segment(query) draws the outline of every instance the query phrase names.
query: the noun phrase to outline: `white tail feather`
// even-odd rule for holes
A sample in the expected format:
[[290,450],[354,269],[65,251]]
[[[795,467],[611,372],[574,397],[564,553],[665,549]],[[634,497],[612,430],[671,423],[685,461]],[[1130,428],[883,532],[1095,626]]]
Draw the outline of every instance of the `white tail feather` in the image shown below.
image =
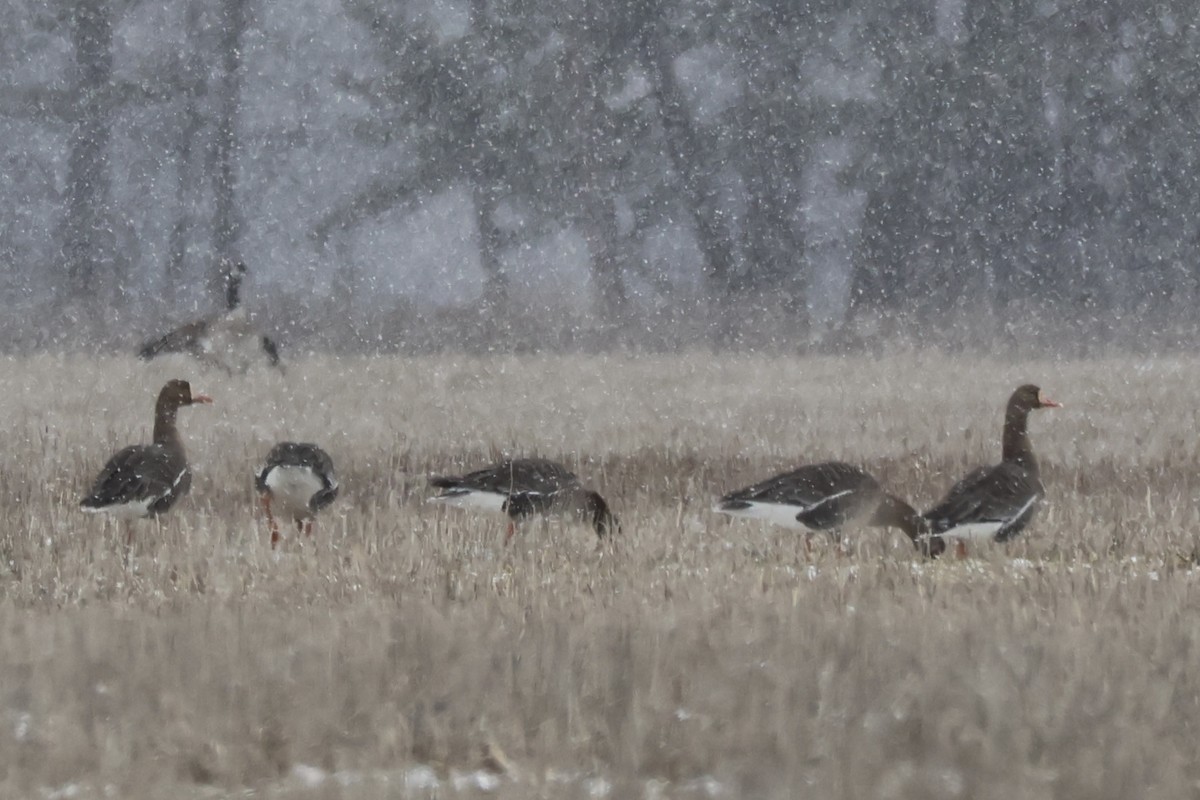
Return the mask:
[[437,502],[453,507],[499,513],[503,512],[503,508],[508,496],[500,493],[472,490],[451,490],[450,492],[430,498],[429,502]]
[[726,514],[735,518],[762,520],[788,529],[808,531],[811,529],[796,519],[796,515],[805,510],[802,506],[750,501],[749,506],[745,508],[735,509],[723,509],[719,501],[712,509],[716,512]]

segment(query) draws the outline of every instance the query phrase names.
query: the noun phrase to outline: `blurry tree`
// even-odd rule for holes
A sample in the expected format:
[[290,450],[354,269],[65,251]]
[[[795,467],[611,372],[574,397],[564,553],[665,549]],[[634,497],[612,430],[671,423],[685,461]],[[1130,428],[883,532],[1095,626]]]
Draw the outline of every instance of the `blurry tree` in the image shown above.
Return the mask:
[[[209,290],[216,297],[222,297],[231,275],[227,272],[239,261],[236,245],[241,225],[237,193],[237,122],[240,99],[241,45],[247,24],[247,0],[220,0],[219,41],[220,70],[216,90],[215,127],[212,144],[212,163],[211,176],[214,199],[214,217],[212,225],[214,268],[210,276]],[[189,100],[185,88],[185,105]],[[186,126],[183,135],[188,133]]]
[[[738,288],[734,279],[736,256],[732,231],[725,222],[716,181],[720,172],[720,154],[712,153],[706,146],[700,127],[695,121],[676,70],[678,58],[686,42],[679,42],[675,32],[688,26],[672,17],[670,6],[656,8],[659,18],[658,23],[646,37],[644,55],[653,86],[654,98],[661,121],[665,149],[670,161],[705,259],[704,272],[707,293],[718,309],[721,305],[720,299]],[[727,327],[719,334],[727,339],[730,333]],[[729,320],[720,320],[727,326]]]
[[511,283],[502,266],[504,250],[566,226],[577,226],[587,243],[603,314],[621,315],[628,300],[623,273],[630,252],[617,217],[629,194],[643,192],[644,177],[623,170],[635,156],[638,144],[650,131],[637,104],[610,101],[637,55],[629,44],[642,22],[639,4],[578,2],[551,12],[534,2],[471,2],[470,25],[463,35],[444,41],[396,7],[384,7],[366,0],[346,0],[348,13],[371,32],[382,68],[372,80],[344,79],[343,85],[378,109],[375,122],[358,127],[358,137],[382,143],[402,135],[411,156],[330,208],[313,232],[320,244],[378,214],[410,208],[424,197],[464,181],[472,188],[481,264],[486,274],[485,304],[500,312],[513,301]]
[[[170,292],[178,285],[192,225],[198,170],[218,172],[214,187],[228,187],[225,197],[233,196],[227,146],[214,146],[214,158],[197,163],[193,153],[207,110],[202,104],[207,78],[203,58],[197,50],[189,48],[187,56],[147,57],[147,69],[126,69],[119,76],[114,68],[114,28],[140,4],[135,0],[81,0],[77,2],[56,2],[39,9],[35,25],[43,33],[63,37],[70,45],[70,58],[65,81],[19,84],[0,94],[0,114],[25,119],[50,131],[64,129],[68,132],[62,215],[53,244],[43,255],[62,276],[54,283],[58,304],[74,304],[97,315],[102,310],[119,311],[143,272],[139,267],[127,210],[116,208],[112,192],[114,168],[124,172],[130,165],[111,161],[115,125],[148,106],[167,109],[164,119],[174,120],[171,110],[178,107],[179,134],[172,148],[176,173],[176,206],[167,244],[166,268]],[[199,26],[202,3],[187,3],[186,18],[189,29]],[[226,106],[232,114],[237,105],[235,95]],[[227,203],[218,216],[231,219]],[[45,153],[30,152],[33,157],[48,160]],[[237,227],[226,224],[220,228],[227,232]]]
[[97,291],[100,270],[115,270],[118,256],[113,235],[114,225],[111,215],[107,150],[111,135],[112,101],[112,10],[106,0],[82,0],[69,4],[64,10],[74,52],[73,95],[66,104],[71,110],[63,109],[72,128],[67,178],[67,208],[62,237],[69,296],[73,299],[89,298]]
[[[433,30],[412,21],[403,5],[377,3],[370,0],[345,0],[346,13],[366,30],[375,46],[376,73],[364,79],[343,67],[335,79],[344,90],[365,101],[373,115],[357,124],[354,134],[360,141],[382,148],[402,139],[406,156],[387,173],[373,177],[366,185],[353,187],[348,197],[332,202],[315,224],[312,235],[321,248],[373,217],[387,212],[411,209],[425,197],[465,180],[473,192],[482,266],[486,273],[485,301],[502,309],[507,304],[508,281],[502,270],[500,252],[506,235],[496,216],[500,202],[506,196],[509,164],[503,153],[517,144],[515,131],[496,107],[508,76],[502,68],[504,49],[522,46],[522,31],[514,27],[494,32],[486,23],[488,4],[478,1],[471,4],[471,25],[468,34],[441,43]],[[353,291],[354,282],[349,261],[343,258],[338,279],[343,291]]]
[[962,89],[955,45],[938,40],[931,9],[904,2],[881,4],[868,23],[871,51],[880,64],[876,118],[868,129],[874,161],[864,177],[868,195],[853,294],[859,309],[890,313],[904,308],[929,317],[954,306],[965,289],[963,282],[953,279],[954,272],[973,255],[954,233],[961,226],[962,177],[967,117],[977,105],[977,100],[957,97]]
[[[499,321],[524,314],[539,324],[556,316],[526,297],[541,277],[509,269],[552,241],[585,242],[600,343],[630,336],[655,314],[705,327],[721,342],[755,343],[741,328],[775,327],[779,342],[808,341],[860,316],[918,320],[922,334],[961,319],[980,342],[1066,317],[1096,331],[1194,330],[1200,281],[1194,266],[1200,231],[1197,28],[1192,7],[1181,0],[1126,7],[1019,0],[904,2],[681,0],[309,0],[294,14],[248,1],[16,0],[0,43],[0,63],[13,77],[0,91],[5,190],[0,200],[0,257],[19,266],[0,281],[4,296],[52,289],[59,304],[147,311],[134,292],[153,278],[172,294],[203,269],[214,293],[223,282],[211,269],[250,240],[263,255],[265,282],[293,269],[297,253],[309,272],[286,289],[299,303],[335,269],[343,298],[361,289],[354,261],[386,263],[372,248],[373,217],[401,220],[436,194],[471,222],[484,278],[482,307]],[[371,311],[400,299],[381,293]],[[338,26],[330,45],[317,35]]]
[[668,154],[704,256],[706,285],[714,310],[722,310],[718,341],[731,344],[741,338],[740,326],[761,324],[744,306],[764,305],[785,310],[793,318],[792,332],[802,331],[808,322],[813,271],[838,268],[809,258],[805,224],[807,164],[817,143],[854,134],[848,123],[867,98],[853,74],[843,85],[829,85],[829,72],[859,72],[853,52],[840,52],[843,30],[857,23],[840,2],[729,3],[662,3],[646,49]]
[[165,293],[172,306],[179,300],[179,288],[184,281],[188,250],[198,224],[199,202],[197,187],[201,186],[206,164],[201,139],[207,120],[203,103],[207,95],[206,64],[200,44],[203,32],[203,0],[189,0],[183,12],[187,44],[179,57],[183,61],[177,102],[171,110],[175,127],[173,152],[175,171],[175,206],[167,246],[167,262],[165,272]]

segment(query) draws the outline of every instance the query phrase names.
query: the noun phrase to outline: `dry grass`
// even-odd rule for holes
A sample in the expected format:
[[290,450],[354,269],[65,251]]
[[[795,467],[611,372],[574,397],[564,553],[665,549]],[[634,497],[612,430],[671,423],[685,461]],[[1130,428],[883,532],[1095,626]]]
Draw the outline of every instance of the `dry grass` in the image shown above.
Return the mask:
[[[1197,424],[1198,360],[1002,364],[903,353],[889,361],[728,357],[307,360],[280,374],[230,378],[187,363],[44,357],[8,360],[0,371],[0,796],[101,797],[347,797],[652,797],[1110,798],[1195,796],[1200,780],[1194,749],[1200,719]],[[963,563],[922,563],[899,534],[863,531],[853,560],[820,549],[812,564],[792,534],[716,519],[707,509],[715,494],[793,464],[832,457],[862,462],[918,505],[930,504],[967,467],[997,458],[1001,406],[1010,388],[1033,379],[1068,408],[1035,417],[1033,435],[1052,500],[1025,539]],[[508,551],[500,547],[502,523],[425,505],[424,474],[481,464],[505,451],[561,456],[611,500],[625,528],[618,548],[597,552],[591,532],[554,523],[530,526]],[[114,447],[149,436],[152,397],[164,378],[189,377],[219,405],[183,411],[184,436],[197,474],[192,493],[161,525],[142,524],[131,565],[125,567],[118,529],[75,509],[82,491]],[[277,560],[253,511],[251,468],[277,438],[318,440],[336,459],[345,494],[320,523],[316,543],[288,542]]]

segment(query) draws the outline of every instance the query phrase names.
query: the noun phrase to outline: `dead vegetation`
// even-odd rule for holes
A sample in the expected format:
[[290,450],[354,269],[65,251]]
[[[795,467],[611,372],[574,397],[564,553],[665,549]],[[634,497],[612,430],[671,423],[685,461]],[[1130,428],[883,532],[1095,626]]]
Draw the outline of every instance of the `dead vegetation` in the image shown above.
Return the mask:
[[[910,353],[879,361],[738,356],[298,360],[285,375],[202,372],[185,359],[155,363],[42,356],[8,361],[0,375],[0,791],[4,797],[220,797],[254,789],[260,797],[770,797],[1188,797],[1200,786],[1194,739],[1200,716],[1196,435],[1200,364],[1192,360],[1006,364]],[[1026,538],[963,563],[923,563],[898,532],[863,531],[849,560],[819,546],[812,562],[790,532],[726,522],[707,511],[717,494],[800,462],[836,457],[866,464],[891,488],[923,507],[972,465],[996,460],[1003,401],[1013,386],[1032,379],[1068,406],[1036,417],[1032,433],[1051,498]],[[597,551],[591,530],[535,523],[503,550],[503,522],[425,505],[424,475],[479,465],[506,452],[563,458],[612,502],[625,531],[616,548]],[[142,524],[127,568],[117,527],[77,512],[83,489],[116,446],[148,438],[154,394],[164,378],[180,376],[218,401],[189,413],[180,426],[196,473],[192,494],[159,524]],[[319,521],[315,542],[285,541],[276,560],[255,512],[252,468],[280,437],[320,442],[336,460],[344,494]]]

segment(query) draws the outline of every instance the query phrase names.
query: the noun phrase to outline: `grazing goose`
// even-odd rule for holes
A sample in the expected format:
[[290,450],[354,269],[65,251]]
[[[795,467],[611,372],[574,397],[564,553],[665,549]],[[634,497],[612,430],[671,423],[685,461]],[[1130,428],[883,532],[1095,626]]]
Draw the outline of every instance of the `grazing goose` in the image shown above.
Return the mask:
[[508,460],[462,476],[431,476],[429,484],[443,492],[429,500],[458,507],[505,513],[509,518],[505,539],[505,545],[513,538],[517,522],[536,513],[546,515],[551,513],[574,517],[591,524],[600,539],[620,530],[619,523],[600,494],[583,487],[577,476],[558,463],[538,458]]
[[991,539],[1003,542],[1015,537],[1028,525],[1044,495],[1037,462],[1028,437],[1027,427],[1029,411],[1044,408],[1059,408],[1060,404],[1051,400],[1035,385],[1027,384],[1016,389],[1008,400],[1002,437],[1002,461],[994,466],[977,468],[958,481],[941,501],[923,515],[929,529],[931,551],[938,553],[945,551],[944,537],[955,539],[957,556],[966,556],[965,540]]
[[245,372],[257,361],[265,360],[267,364],[281,368],[277,345],[271,338],[261,333],[251,322],[241,304],[241,285],[248,268],[241,261],[231,265],[226,262],[224,272],[226,283],[226,308],[223,313],[184,324],[155,340],[145,343],[138,353],[141,358],[148,360],[165,353],[188,353],[200,360],[220,367],[228,372]]
[[906,502],[885,492],[875,478],[861,468],[842,462],[825,462],[801,467],[725,495],[714,505],[713,510],[733,517],[764,520],[780,526],[809,534],[824,530],[836,540],[840,540],[840,528],[854,521],[876,527],[898,527],[917,545],[923,529],[920,515]]
[[[202,394],[193,394],[187,381],[175,379],[164,385],[157,398],[152,444],[127,446],[111,457],[94,483],[89,493],[79,504],[84,512],[105,512],[124,520],[149,517],[165,512],[190,490],[191,475],[176,423],[178,408],[198,403],[213,403],[212,398]],[[131,544],[133,531],[131,527],[127,533],[127,544]]]
[[283,442],[274,446],[256,476],[256,483],[271,531],[271,548],[275,549],[280,537],[279,526],[271,506],[277,504],[284,517],[291,517],[299,532],[311,537],[316,513],[331,504],[338,495],[339,488],[330,456],[317,445],[306,443]]

